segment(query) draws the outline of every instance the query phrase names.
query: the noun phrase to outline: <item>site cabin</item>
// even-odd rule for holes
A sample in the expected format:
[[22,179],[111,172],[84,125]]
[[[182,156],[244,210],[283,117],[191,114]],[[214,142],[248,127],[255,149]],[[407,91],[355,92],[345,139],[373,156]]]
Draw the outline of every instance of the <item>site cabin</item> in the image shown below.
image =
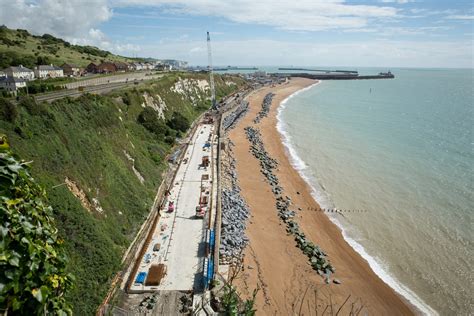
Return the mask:
[[135,283],[139,284],[143,284],[147,275],[147,273],[145,272],[140,272],[137,276],[135,282]]
[[208,167],[209,165],[209,156],[204,156],[202,157],[202,161],[201,165],[204,167]]
[[175,205],[174,207],[174,202],[172,201],[170,201],[168,207],[167,211],[170,213],[174,211]]
[[204,208],[203,208],[200,206],[196,206],[196,211],[195,216],[198,218],[204,218],[205,212]]
[[161,246],[161,244],[160,243],[156,243],[153,248],[153,252],[154,251],[156,252],[160,250]]

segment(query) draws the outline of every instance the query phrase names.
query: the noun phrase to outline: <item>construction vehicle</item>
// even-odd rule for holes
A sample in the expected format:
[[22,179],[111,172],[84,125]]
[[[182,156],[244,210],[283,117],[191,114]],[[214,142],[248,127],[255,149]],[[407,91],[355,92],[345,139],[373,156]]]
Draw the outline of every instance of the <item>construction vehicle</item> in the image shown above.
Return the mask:
[[203,155],[202,160],[201,166],[204,167],[208,167],[209,165],[209,156],[204,156]]
[[168,211],[167,209],[168,213],[169,213],[173,212],[175,208],[174,203],[173,201],[170,201],[168,205]]
[[200,205],[207,205],[208,203],[208,197],[206,195],[202,195],[200,198]]
[[200,205],[198,205],[197,207],[196,205],[196,209],[195,216],[197,218],[204,218],[205,212],[204,208]]

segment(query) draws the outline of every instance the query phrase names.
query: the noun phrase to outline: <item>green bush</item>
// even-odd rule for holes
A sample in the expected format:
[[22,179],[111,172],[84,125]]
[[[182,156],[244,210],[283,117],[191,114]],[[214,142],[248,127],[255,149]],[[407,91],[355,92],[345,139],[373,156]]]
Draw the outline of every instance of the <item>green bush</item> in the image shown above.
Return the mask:
[[27,110],[29,114],[34,115],[42,115],[48,113],[48,108],[47,110],[48,105],[46,102],[38,103],[37,103],[33,97],[21,97],[19,101],[19,105],[23,107]]
[[73,314],[70,305],[66,303],[65,294],[72,287],[73,277],[65,272],[66,260],[62,245],[63,241],[58,238],[58,231],[52,216],[52,208],[45,203],[46,197],[45,192],[30,175],[28,165],[14,157],[8,149],[4,135],[0,141],[0,268],[0,308],[6,310],[13,315],[26,315],[51,313],[57,315],[64,315]]
[[2,119],[8,122],[13,123],[15,122],[19,115],[18,110],[16,104],[15,104],[4,98],[0,98],[0,119]]
[[168,120],[167,124],[170,128],[175,130],[177,131],[184,132],[190,127],[190,123],[188,119],[180,113],[175,111],[172,116],[170,120]]
[[146,107],[139,115],[137,121],[141,124],[148,130],[153,133],[161,139],[162,139],[169,134],[168,130],[168,126],[160,119],[156,111],[149,107]]

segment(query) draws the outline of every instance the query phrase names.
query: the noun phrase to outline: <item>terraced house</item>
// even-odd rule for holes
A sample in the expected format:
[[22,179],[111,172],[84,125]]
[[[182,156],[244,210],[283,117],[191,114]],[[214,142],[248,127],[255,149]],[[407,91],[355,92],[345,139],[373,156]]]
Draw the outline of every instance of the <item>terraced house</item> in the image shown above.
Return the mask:
[[0,91],[4,90],[8,92],[15,93],[18,89],[26,87],[26,82],[24,79],[12,77],[0,77]]
[[6,68],[3,70],[7,77],[18,78],[18,79],[33,80],[34,78],[34,73],[31,69],[24,67],[22,65],[18,66],[13,66]]
[[63,69],[59,67],[55,66],[51,64],[52,65],[42,65],[35,67],[34,72],[35,77],[38,78],[52,78],[63,77],[64,75]]

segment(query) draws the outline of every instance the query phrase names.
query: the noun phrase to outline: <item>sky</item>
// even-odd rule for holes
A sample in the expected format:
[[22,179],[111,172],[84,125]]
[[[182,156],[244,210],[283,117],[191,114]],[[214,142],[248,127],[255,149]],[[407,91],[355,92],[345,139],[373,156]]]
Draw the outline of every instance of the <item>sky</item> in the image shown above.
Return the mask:
[[22,28],[36,34],[48,33],[65,39],[76,44],[93,45],[120,55],[184,60],[193,65],[207,65],[206,31],[211,32],[213,65],[256,66],[272,66],[277,65],[296,66],[407,67],[431,67],[474,68],[474,0],[375,0],[371,1],[317,0],[293,0],[289,1],[273,0],[0,0],[0,23],[12,28]]

